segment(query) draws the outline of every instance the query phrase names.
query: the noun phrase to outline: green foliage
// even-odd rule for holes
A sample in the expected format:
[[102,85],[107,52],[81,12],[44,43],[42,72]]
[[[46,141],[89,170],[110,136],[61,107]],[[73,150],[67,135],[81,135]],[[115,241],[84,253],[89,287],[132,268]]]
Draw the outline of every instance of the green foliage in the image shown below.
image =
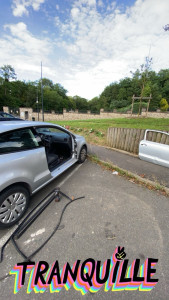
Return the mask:
[[[127,77],[117,82],[112,83],[105,88],[99,97],[95,97],[89,101],[77,95],[72,97],[67,95],[67,90],[58,83],[53,83],[49,78],[43,78],[41,84],[41,80],[25,82],[25,81],[16,80],[16,76],[14,68],[9,65],[5,65],[0,68],[0,110],[3,106],[18,107],[28,107],[37,108],[37,98],[39,108],[41,108],[41,87],[43,88],[44,110],[49,111],[54,110],[61,113],[64,107],[69,111],[77,109],[82,112],[86,112],[88,110],[98,113],[102,107],[106,111],[112,111],[115,109],[118,111],[125,112],[131,109],[132,95],[147,97],[152,93],[152,99],[150,102],[149,111],[155,111],[161,106],[163,110],[167,109],[165,105],[160,106],[160,99],[165,98],[169,103],[169,69],[161,70],[157,73],[150,70],[150,63],[149,60],[139,69],[132,73],[132,78]],[[138,105],[137,102],[134,106],[134,113],[138,111]],[[142,107],[147,107],[147,104],[142,103]]]
[[99,97],[94,97],[92,100],[88,101],[88,109],[92,112],[100,112],[101,106],[99,99]]
[[[156,111],[159,107],[159,102],[162,97],[169,101],[169,69],[166,70],[162,70],[157,73],[153,71],[147,70],[143,72],[140,70],[136,70],[136,72],[132,74],[132,78],[126,78],[122,79],[119,83],[113,83],[105,88],[101,95],[99,99],[100,107],[111,111],[115,109],[122,111],[126,111],[130,109],[131,100],[133,95],[138,97],[142,95],[143,97],[147,97],[152,95],[152,99],[150,102],[149,111]],[[137,110],[137,105],[135,105],[135,113]]]
[[78,109],[80,111],[84,111],[84,112],[88,110],[88,103],[86,99],[84,98],[82,98],[78,96],[74,96],[73,99],[75,103],[76,107],[76,109]]
[[164,98],[162,98],[160,102],[160,109],[163,111],[167,111],[169,107],[167,100]]
[[147,83],[144,88],[142,95],[143,97],[147,97],[150,96],[151,92],[151,90],[150,83]]
[[9,81],[11,79],[16,79],[16,74],[14,68],[10,65],[5,65],[1,67],[0,70],[0,74],[4,79],[5,81]]

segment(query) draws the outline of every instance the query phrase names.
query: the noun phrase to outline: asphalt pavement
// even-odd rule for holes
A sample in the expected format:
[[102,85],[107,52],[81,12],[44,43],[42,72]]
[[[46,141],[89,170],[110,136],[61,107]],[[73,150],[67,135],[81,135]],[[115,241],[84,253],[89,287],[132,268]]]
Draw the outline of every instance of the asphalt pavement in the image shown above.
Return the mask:
[[[88,292],[84,295],[73,287],[67,290],[64,286],[59,293],[52,293],[48,287],[43,293],[35,293],[34,289],[29,295],[27,289],[29,276],[30,272],[26,274],[25,284],[21,288],[17,294],[14,294],[14,275],[0,280],[0,299],[15,299],[19,300],[36,299],[63,299],[75,300],[88,299],[90,300],[101,299],[153,300],[165,300],[169,299],[169,258],[168,254],[169,244],[168,234],[169,230],[169,202],[168,198],[155,192],[133,183],[122,177],[115,175],[110,171],[105,170],[98,165],[87,160],[84,164],[73,166],[61,176],[33,196],[30,204],[31,208],[33,207],[54,188],[60,186],[61,190],[70,196],[78,197],[85,196],[85,198],[74,202],[69,206],[65,212],[59,229],[40,252],[35,255],[32,260],[36,262],[41,261],[46,261],[50,265],[57,260],[61,269],[67,261],[72,266],[75,261],[79,259],[82,263],[88,258],[92,258],[103,263],[111,257],[116,247],[120,246],[124,248],[130,265],[136,259],[140,259],[140,263],[143,264],[147,258],[159,259],[155,267],[156,271],[153,277],[160,280],[151,291],[125,290],[116,292],[109,289],[106,293],[103,286],[97,293]],[[60,202],[52,202],[18,241],[18,243],[23,251],[28,255],[37,249],[53,230],[60,217],[63,208],[68,201],[66,198],[62,197]],[[0,278],[9,273],[16,263],[23,262],[23,259],[10,241],[4,253],[4,259],[0,266]],[[12,229],[0,230],[0,244],[9,235]]]
[[109,149],[105,147],[88,144],[88,153],[91,154],[95,155],[102,160],[108,162],[110,162],[119,167],[126,170],[145,178],[154,182],[157,182],[164,186],[169,188],[169,168],[158,165],[139,159],[139,157],[119,151]]

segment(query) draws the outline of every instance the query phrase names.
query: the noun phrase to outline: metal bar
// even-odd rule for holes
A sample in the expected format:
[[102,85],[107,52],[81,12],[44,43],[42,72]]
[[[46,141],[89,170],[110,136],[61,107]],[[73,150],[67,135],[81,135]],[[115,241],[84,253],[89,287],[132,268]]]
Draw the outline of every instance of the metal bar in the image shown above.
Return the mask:
[[16,229],[5,243],[2,247],[1,249],[0,262],[1,263],[3,259],[3,255],[6,245],[8,244],[12,237],[14,237],[18,232],[24,228],[26,222],[27,225],[27,222],[25,221],[29,220],[29,218],[33,212],[34,211],[51,195],[54,193],[58,194],[60,191],[60,189],[58,188],[56,188],[37,204],[24,219],[18,226]]
[[162,131],[156,130],[146,129],[144,136],[144,140],[146,140],[147,136],[147,133],[150,132],[154,132],[168,135],[169,137],[169,133]]
[[23,234],[30,226],[36,219],[45,209],[58,195],[59,192],[57,190],[57,193],[51,196],[48,201],[45,202],[43,206],[39,208],[39,210],[34,213],[27,221],[27,223],[26,221],[21,228],[20,226],[17,232],[17,234],[15,233],[16,238],[19,239]]

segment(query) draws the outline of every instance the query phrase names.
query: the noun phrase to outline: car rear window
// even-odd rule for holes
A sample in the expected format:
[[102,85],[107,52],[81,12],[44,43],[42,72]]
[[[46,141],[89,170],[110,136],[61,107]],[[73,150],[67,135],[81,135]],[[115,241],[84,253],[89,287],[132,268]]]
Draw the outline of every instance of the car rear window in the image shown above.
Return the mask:
[[0,154],[5,153],[7,153],[19,151],[33,149],[39,147],[38,141],[36,139],[31,129],[22,129],[20,130],[14,131],[1,134],[0,137]]

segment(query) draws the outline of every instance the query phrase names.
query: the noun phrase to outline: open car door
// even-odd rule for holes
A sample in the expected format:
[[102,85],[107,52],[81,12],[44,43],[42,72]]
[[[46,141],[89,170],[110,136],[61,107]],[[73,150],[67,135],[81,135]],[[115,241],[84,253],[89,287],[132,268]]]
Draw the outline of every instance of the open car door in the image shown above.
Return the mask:
[[75,150],[77,146],[73,137],[71,133],[59,127],[55,126],[49,126],[42,126],[36,127],[36,130],[40,136],[43,143],[45,147],[47,161],[49,170],[50,170],[52,175],[55,176],[60,174],[58,173],[61,173],[77,161],[77,156]]
[[[147,129],[145,133],[144,138],[140,143],[139,146],[139,158],[146,161],[161,165],[167,167],[169,167],[169,133],[164,132],[160,131],[152,130]],[[161,142],[155,142],[151,140],[148,139],[149,132],[161,134],[161,138],[163,136],[160,141]]]

